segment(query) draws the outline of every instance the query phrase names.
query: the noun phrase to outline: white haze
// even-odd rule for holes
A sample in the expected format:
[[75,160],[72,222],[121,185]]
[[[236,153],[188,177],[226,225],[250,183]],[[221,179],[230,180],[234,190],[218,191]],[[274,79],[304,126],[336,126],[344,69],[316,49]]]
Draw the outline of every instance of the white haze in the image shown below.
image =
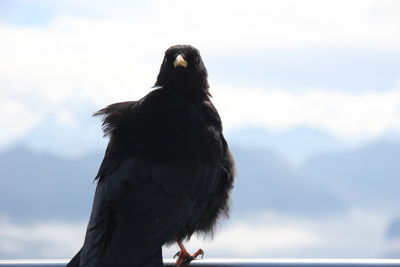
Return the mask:
[[[234,218],[229,221],[224,221],[220,224],[213,240],[194,237],[186,246],[193,251],[203,247],[208,258],[217,257],[285,257],[293,258],[300,257],[380,257],[389,249],[393,247],[393,243],[386,243],[383,237],[388,223],[391,218],[386,214],[362,210],[354,210],[346,214],[317,218],[310,218],[298,217],[277,213],[255,214],[246,218]],[[14,223],[3,217],[0,221],[0,249],[2,258],[70,258],[78,251],[82,244],[86,226],[86,222],[72,223],[53,221],[42,221],[26,224]],[[164,249],[164,258],[171,258],[177,250],[177,245]]]

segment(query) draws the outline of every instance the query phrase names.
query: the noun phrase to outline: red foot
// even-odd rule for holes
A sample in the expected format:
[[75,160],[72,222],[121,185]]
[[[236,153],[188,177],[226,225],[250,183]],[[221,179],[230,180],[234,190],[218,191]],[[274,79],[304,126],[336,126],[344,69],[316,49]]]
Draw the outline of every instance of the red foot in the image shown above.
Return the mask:
[[176,266],[180,267],[187,266],[189,265],[191,261],[195,260],[200,255],[202,259],[204,255],[204,253],[202,249],[199,249],[198,251],[191,255],[184,249],[181,248],[181,250],[175,254],[175,255],[173,258],[179,257],[178,258],[176,261]]

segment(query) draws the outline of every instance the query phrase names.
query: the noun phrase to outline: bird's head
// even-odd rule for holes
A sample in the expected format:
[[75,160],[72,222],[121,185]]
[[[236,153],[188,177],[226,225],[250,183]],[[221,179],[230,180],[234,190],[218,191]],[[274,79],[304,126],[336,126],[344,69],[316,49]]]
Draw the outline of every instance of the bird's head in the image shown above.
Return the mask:
[[188,45],[176,45],[167,49],[156,81],[155,86],[176,90],[188,95],[195,94],[203,94],[208,95],[208,89],[209,87],[207,79],[207,71],[198,50],[192,46]]

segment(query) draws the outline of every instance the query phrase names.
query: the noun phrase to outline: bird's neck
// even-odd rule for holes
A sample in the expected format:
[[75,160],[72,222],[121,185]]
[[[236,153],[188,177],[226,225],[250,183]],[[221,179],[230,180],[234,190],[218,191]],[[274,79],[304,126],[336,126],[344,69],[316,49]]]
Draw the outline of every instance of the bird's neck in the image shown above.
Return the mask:
[[183,82],[175,81],[174,82],[168,83],[163,86],[164,89],[169,90],[173,93],[176,94],[183,96],[189,100],[193,102],[200,102],[209,98],[210,95],[207,87],[203,88],[201,86]]

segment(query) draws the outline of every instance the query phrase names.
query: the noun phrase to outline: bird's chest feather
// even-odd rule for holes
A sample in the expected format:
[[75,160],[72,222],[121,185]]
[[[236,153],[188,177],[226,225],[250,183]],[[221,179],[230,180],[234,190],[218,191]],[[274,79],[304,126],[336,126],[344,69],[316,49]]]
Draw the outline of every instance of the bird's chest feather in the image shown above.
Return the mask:
[[127,149],[129,153],[141,156],[149,160],[163,162],[173,160],[188,160],[210,162],[218,162],[222,154],[221,149],[221,145],[220,134],[216,126],[207,120],[204,110],[198,106],[184,99],[176,97],[164,97],[160,98],[148,99],[138,107],[135,116],[126,121],[121,127],[120,136],[122,143],[128,144]]

